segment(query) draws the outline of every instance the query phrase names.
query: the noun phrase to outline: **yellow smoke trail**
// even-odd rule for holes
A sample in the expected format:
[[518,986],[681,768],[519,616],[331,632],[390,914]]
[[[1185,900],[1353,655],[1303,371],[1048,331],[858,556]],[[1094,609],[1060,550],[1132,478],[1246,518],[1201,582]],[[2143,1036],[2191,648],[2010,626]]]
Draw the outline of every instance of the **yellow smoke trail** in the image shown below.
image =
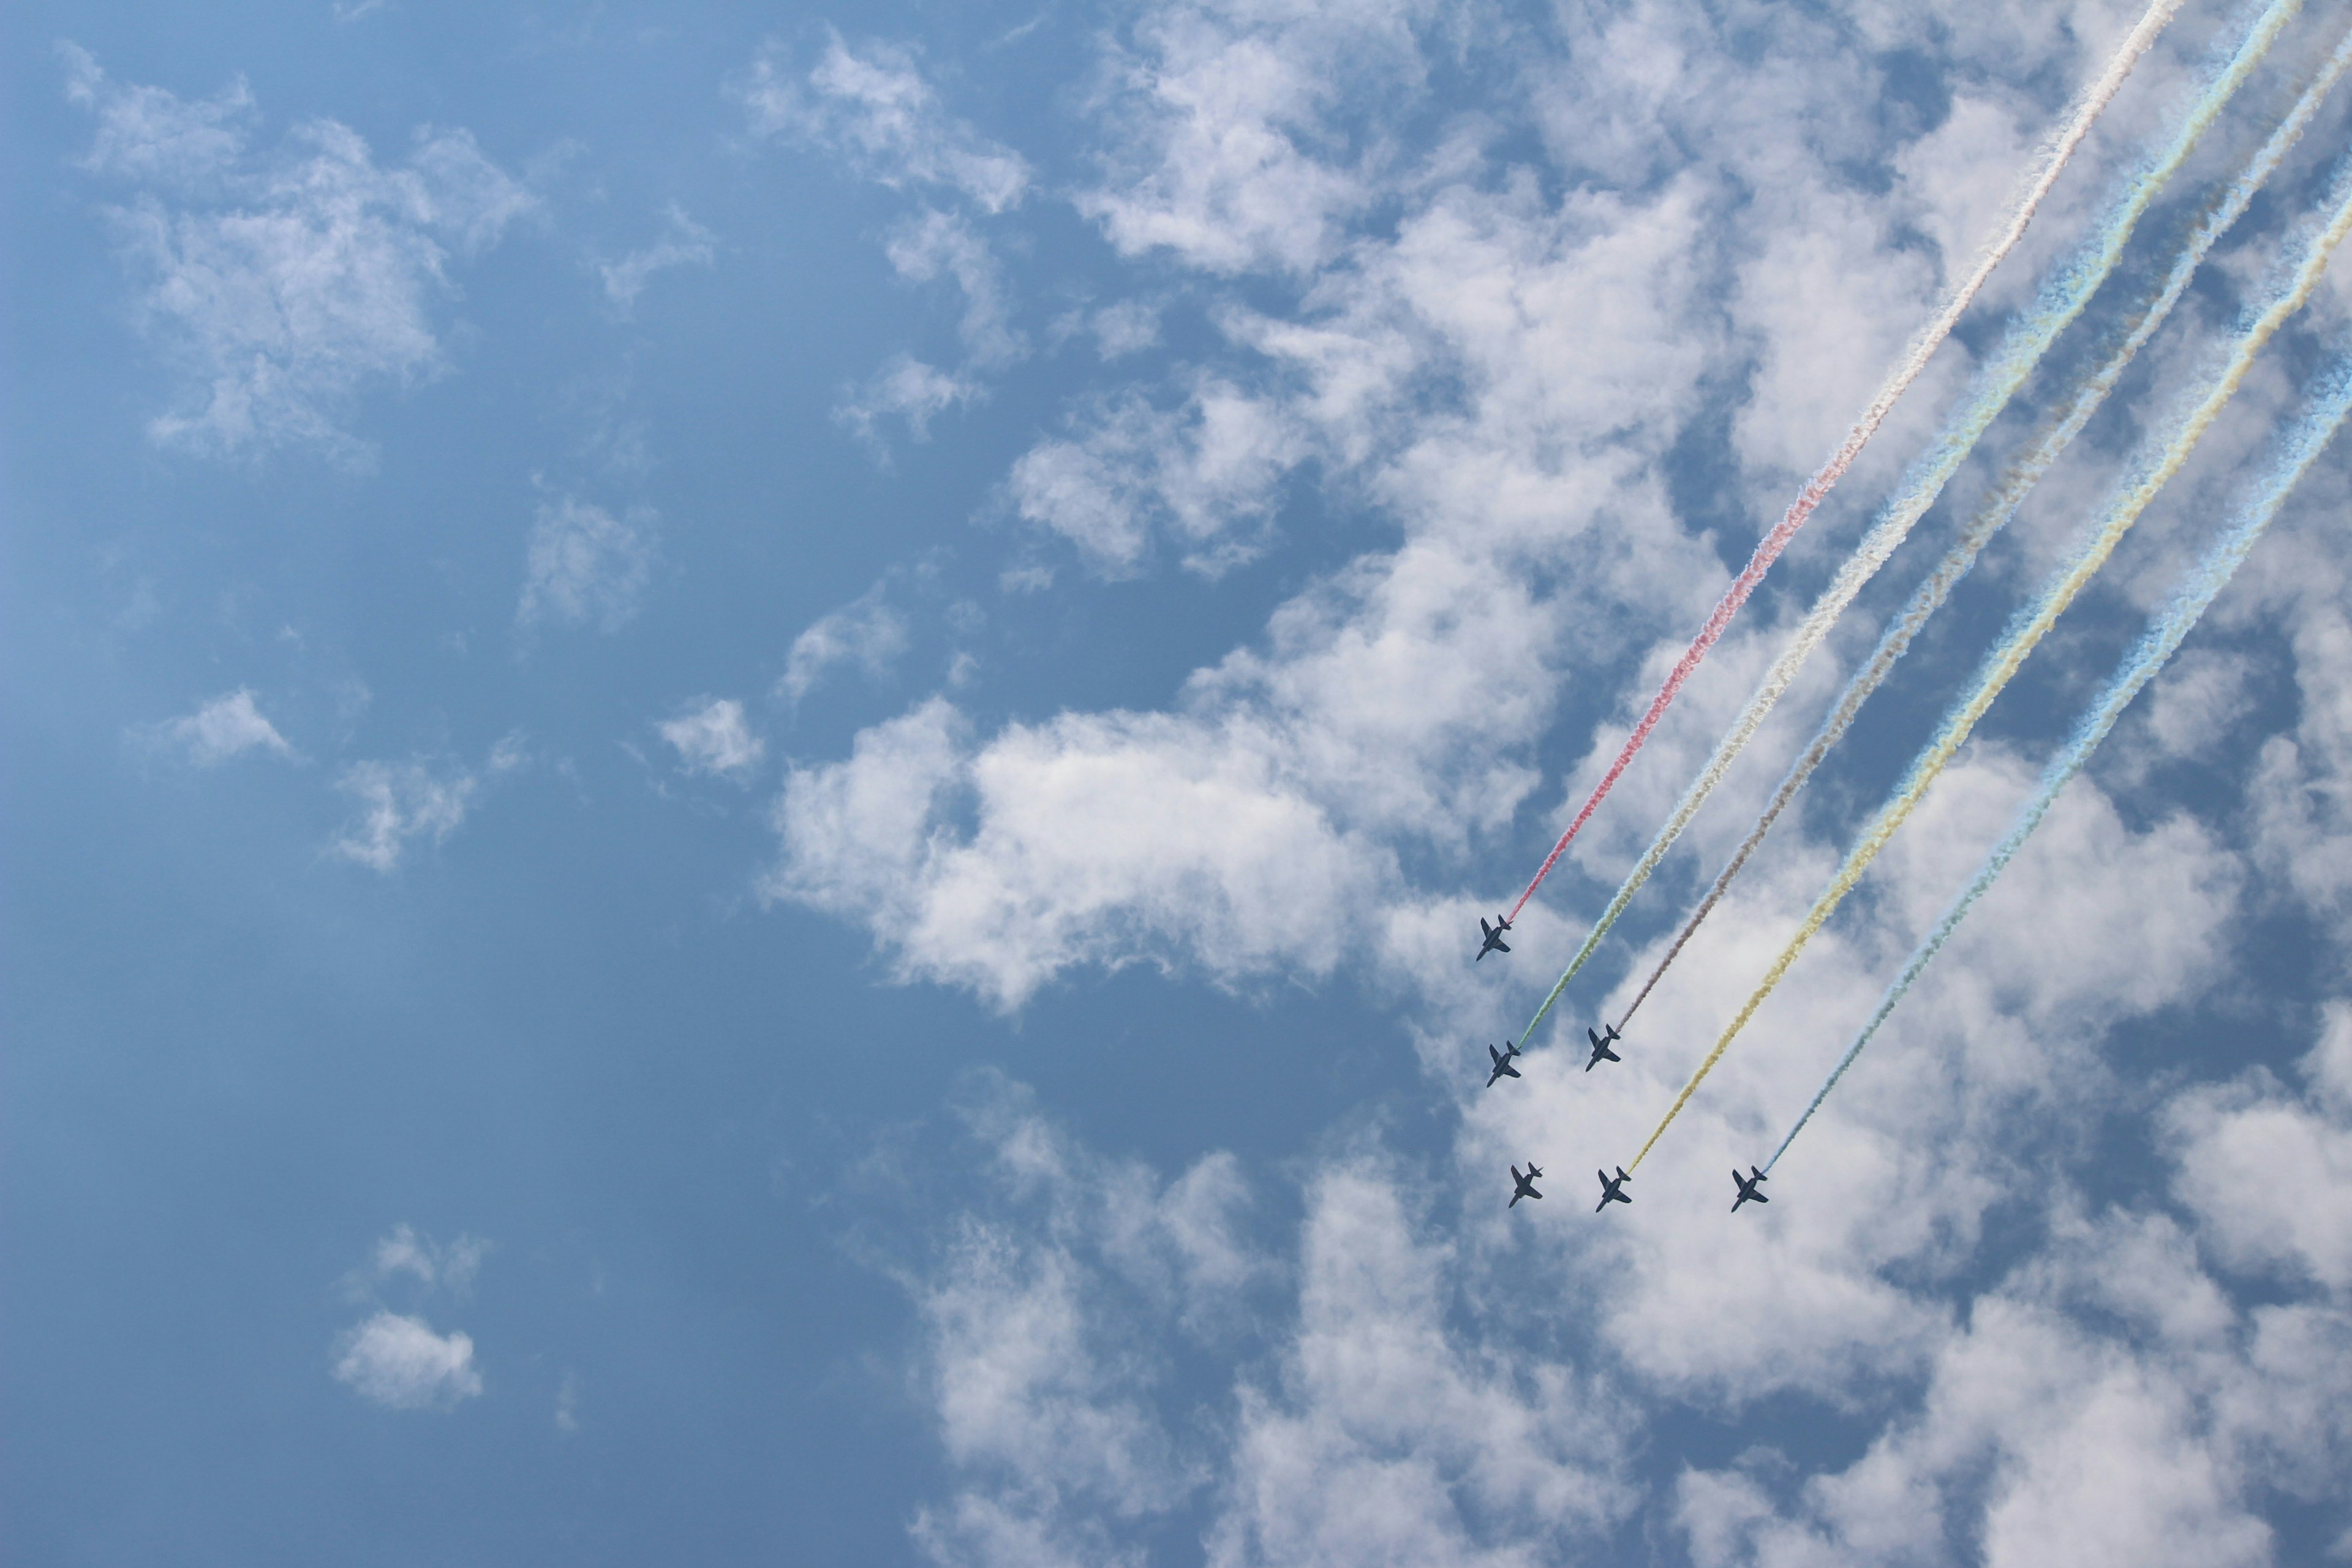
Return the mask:
[[1887,628],[1869,659],[1855,673],[1820,728],[1616,1022],[1620,1031],[1628,1024],[1724,897],[1752,855],[1894,668],[1990,542],[2087,424],[2178,302],[2216,242],[2231,228],[2304,132],[2352,60],[2352,29],[2347,29],[2264,145],[2204,212],[2162,282],[2099,367],[2077,383],[2061,414],[2047,422],[2009,467],[1979,510]]
[[2039,174],[2019,192],[2004,230],[1981,252],[1972,273],[1946,300],[1938,313],[1916,335],[1863,416],[1752,553],[1624,742],[1619,752],[1503,921],[1506,926],[1515,920],[1643,748],[1663,716],[1772,565],[1874,436],[1900,397],[1922,372],[1998,266],[2015,247],[2098,116],[2119,90],[2131,68],[2185,0],[2153,0],[2099,78],[2078,99],[2063,127],[2042,144]]
[[2041,603],[1988,658],[1974,689],[1952,713],[1848,856],[1790,940],[1674,1101],[1627,1169],[1635,1170],[1819,930],[1926,794],[1979,719],[2055,621],[2098,571],[2157,493],[2183,466],[2196,444],[2233,395],[2256,355],[2284,321],[2305,303],[2352,224],[2352,179],[2340,183],[2337,206],[2328,225],[2313,242],[2288,286],[2241,336],[2221,374],[2199,404],[2179,421],[2155,464],[2116,496],[2075,561],[2045,588]]
[[1543,1020],[1750,742],[1809,658],[1872,578],[1906,540],[2062,331],[2074,322],[2116,267],[2141,218],[2302,7],[2303,0],[2273,0],[2196,96],[2160,153],[2133,173],[2087,242],[2045,282],[2030,306],[2012,322],[1929,448],[1909,469],[1873,527],[1824,590],[1599,918],[1518,1038],[1530,1043]]

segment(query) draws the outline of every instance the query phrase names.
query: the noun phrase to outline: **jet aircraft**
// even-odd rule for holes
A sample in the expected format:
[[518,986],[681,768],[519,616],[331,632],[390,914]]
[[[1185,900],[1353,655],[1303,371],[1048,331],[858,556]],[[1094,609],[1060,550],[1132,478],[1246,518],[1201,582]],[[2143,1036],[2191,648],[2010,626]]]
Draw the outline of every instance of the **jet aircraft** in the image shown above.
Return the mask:
[[1631,1176],[1620,1166],[1613,1181],[1605,1171],[1597,1173],[1601,1185],[1601,1195],[1594,1212],[1599,1212],[1612,1201],[1630,1205],[1632,1200],[1621,1190]]
[[1510,1167],[1516,1188],[1514,1194],[1507,1207],[1514,1206],[1522,1198],[1540,1199],[1542,1195],[1533,1185],[1534,1181],[1542,1175],[1541,1170],[1531,1162],[1527,1172],[1523,1176],[1515,1164]]
[[1497,951],[1507,953],[1512,950],[1501,940],[1502,933],[1511,929],[1511,922],[1498,913],[1496,925],[1490,927],[1483,916],[1479,920],[1484,943],[1473,963],[1482,960],[1489,951]]
[[1738,1192],[1731,1210],[1734,1214],[1745,1203],[1751,1200],[1760,1203],[1769,1203],[1769,1197],[1758,1189],[1767,1178],[1761,1171],[1751,1164],[1751,1175],[1744,1178],[1734,1167],[1732,1173]]
[[1503,1076],[1521,1078],[1519,1071],[1509,1064],[1519,1053],[1514,1044],[1507,1042],[1506,1047],[1501,1052],[1490,1045],[1488,1048],[1493,1065],[1486,1087],[1491,1087]]
[[1616,1028],[1612,1026],[1607,1028],[1605,1037],[1589,1026],[1587,1031],[1592,1052],[1585,1068],[1588,1072],[1601,1060],[1622,1061],[1621,1058],[1609,1048],[1610,1043],[1619,1041],[1621,1037]]

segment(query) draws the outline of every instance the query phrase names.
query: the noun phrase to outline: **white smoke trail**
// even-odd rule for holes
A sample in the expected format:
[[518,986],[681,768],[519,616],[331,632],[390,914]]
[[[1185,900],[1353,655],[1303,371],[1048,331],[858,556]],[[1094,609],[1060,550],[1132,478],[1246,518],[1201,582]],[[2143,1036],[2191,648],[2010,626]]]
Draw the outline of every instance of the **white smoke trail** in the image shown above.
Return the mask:
[[1975,268],[1913,341],[1864,415],[1756,549],[1670,674],[1612,763],[1507,916],[1506,924],[1514,920],[1637,754],[1675,697],[1782,552],[1874,434],[1903,393],[1915,381],[2000,261],[2013,249],[2091,126],[2183,0],[2152,0],[2140,21],[2119,47],[2105,71],[2085,89],[2060,131],[2042,145],[2038,175],[2020,193],[2006,226],[1983,251]]
[[1813,606],[1623,882],[1519,1038],[1532,1041],[1535,1030],[1748,743],[1809,658],[1867,583],[1899,547],[2062,331],[2076,319],[2115,268],[2140,219],[2303,5],[2303,0],[2272,0],[2230,55],[2217,65],[2178,122],[2168,142],[2128,178],[2087,242],[2050,277],[2031,306],[2012,323],[1929,449],[1908,471],[1880,517]]
[[2347,33],[2276,130],[2200,220],[2151,300],[2144,306],[2105,363],[2077,385],[2061,414],[2032,439],[1888,628],[1873,655],[1854,675],[1812,741],[1792,764],[1773,796],[1645,981],[1615,1026],[1623,1028],[1722,898],[1777,821],[1932,616],[1971,567],[1981,550],[2014,515],[2024,498],[2082,430],[2177,303],[2214,244],[2243,214],[2252,198],[2306,130],[2320,105],[2352,64],[2352,32]]
[[2352,168],[2336,182],[2333,210],[2326,227],[2310,241],[2289,281],[2240,335],[2221,372],[2200,400],[2175,421],[2153,456],[2111,500],[2076,556],[2046,586],[2030,612],[2021,614],[1986,659],[1971,689],[1952,710],[1887,802],[1880,809],[1764,977],[1724,1031],[1627,1169],[1637,1167],[1809,942],[1927,794],[1978,721],[2057,619],[2100,569],[2155,496],[2185,463],[2200,439],[2238,389],[2257,355],[2285,320],[2306,303],[2352,225]]

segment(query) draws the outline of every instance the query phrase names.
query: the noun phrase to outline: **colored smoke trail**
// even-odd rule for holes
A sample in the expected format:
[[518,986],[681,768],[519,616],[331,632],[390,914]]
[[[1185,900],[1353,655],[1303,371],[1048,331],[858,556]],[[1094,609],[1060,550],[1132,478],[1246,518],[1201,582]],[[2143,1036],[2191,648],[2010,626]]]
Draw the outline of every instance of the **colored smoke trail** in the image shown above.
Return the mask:
[[1770,801],[1614,1026],[1622,1031],[1675,962],[1828,752],[1843,739],[1857,714],[1994,535],[2011,520],[2027,494],[2092,417],[2138,352],[2160,326],[2220,237],[2231,228],[2308,125],[2323,100],[2352,63],[2352,31],[2347,33],[2274,132],[2198,223],[2158,289],[2102,365],[2076,387],[2063,412],[2033,438],[1890,626],[1869,660],[1856,672],[1814,738],[1791,766]]
[[2291,282],[2240,337],[2221,374],[2198,404],[2175,423],[2156,461],[2116,496],[2075,559],[2047,585],[2031,615],[2022,616],[1987,658],[1973,689],[1953,710],[1850,853],[1789,942],[1695,1072],[1627,1169],[1637,1167],[1825,921],[1917,805],[1978,721],[2058,617],[2105,563],[2142,511],[2187,459],[2197,442],[2233,395],[2256,355],[2284,321],[2307,300],[2352,223],[2352,174],[2336,181],[2336,208],[2297,267]]
[[2130,178],[2087,243],[2045,283],[2033,302],[2011,326],[1926,454],[1914,462],[1872,529],[1820,597],[1597,921],[1553,988],[1517,1038],[1532,1042],[1534,1032],[1791,685],[1801,667],[1876,572],[1901,544],[2055,340],[2079,315],[2116,268],[2138,222],[2283,30],[2302,11],[2303,0],[2272,0],[2231,54],[2211,76],[2179,122],[2168,145]]
[[1979,899],[1991,887],[2139,691],[2167,662],[2255,545],[2284,500],[2352,412],[2352,360],[2338,361],[2286,440],[2263,489],[2175,591],[2171,599],[2114,675],[2105,691],[2079,721],[2067,744],[2047,765],[2037,792],[1965,889],[1910,958],[1873,1014],[1763,1167],[1770,1172]]
[[1549,872],[1623,773],[1682,688],[1772,564],[1859,454],[1904,392],[1917,376],[1991,273],[2021,239],[2032,216],[2097,117],[2120,89],[2129,71],[2185,0],[2151,0],[2146,12],[2099,77],[2077,101],[2075,110],[2057,136],[2044,144],[2042,170],[2019,200],[2003,231],[1985,248],[1975,269],[1911,343],[1892,374],[1843,442],[1762,540],[1666,679],[1611,765],[1505,919],[1515,921]]

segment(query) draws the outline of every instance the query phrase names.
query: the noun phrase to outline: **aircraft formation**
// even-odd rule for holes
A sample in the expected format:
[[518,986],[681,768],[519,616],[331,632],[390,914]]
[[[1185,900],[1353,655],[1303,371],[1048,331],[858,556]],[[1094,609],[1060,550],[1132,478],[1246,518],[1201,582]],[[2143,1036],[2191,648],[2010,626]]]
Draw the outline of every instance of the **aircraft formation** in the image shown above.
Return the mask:
[[[1489,1046],[1488,1088],[1512,1078],[1538,1027],[1782,696],[1805,661],[1933,504],[2047,353],[2115,275],[2137,224],[2294,20],[2303,0],[2272,0],[2218,45],[2071,252],[2058,258],[1799,626],[1524,1029],[1502,1048]],[[2253,286],[2231,338],[2205,358],[2202,393],[2179,399],[2148,435],[2063,561],[2011,622],[1887,800],[1872,815],[1835,874],[1629,1163],[1600,1171],[1597,1211],[1630,1204],[1632,1175],[1832,912],[1935,784],[1994,700],[2169,480],[2179,471],[2273,338],[2310,299],[2352,225],[2352,156],[2329,170],[2318,205],[2291,226],[2266,275]],[[2040,400],[2049,412],[1890,623],[1812,739],[1616,1022],[1587,1028],[1587,1071],[1622,1059],[1622,1031],[1764,838],[1981,552],[2084,427],[2289,154],[2352,63],[2352,26],[2330,17],[2335,43],[2317,68],[2288,72],[2287,107],[2204,200],[2104,341],[2068,359],[2072,379]],[[1769,1159],[1735,1167],[1732,1210],[1770,1203],[1762,1186],[1780,1160],[1975,902],[1993,883],[2130,702],[2166,664],[2352,412],[2352,332],[2326,343],[2323,367],[2305,380],[2300,405],[2254,460],[2221,526],[2049,761],[2035,794],[1926,937]],[[1862,418],[1762,540],[1511,909],[1481,919],[1475,962],[1512,950],[1503,938],[1760,580],[1874,433],[2029,223],[2098,115],[2181,4],[2155,0],[2041,153],[2004,227],[1912,342]],[[1540,1198],[1531,1161],[1509,1199]]]

